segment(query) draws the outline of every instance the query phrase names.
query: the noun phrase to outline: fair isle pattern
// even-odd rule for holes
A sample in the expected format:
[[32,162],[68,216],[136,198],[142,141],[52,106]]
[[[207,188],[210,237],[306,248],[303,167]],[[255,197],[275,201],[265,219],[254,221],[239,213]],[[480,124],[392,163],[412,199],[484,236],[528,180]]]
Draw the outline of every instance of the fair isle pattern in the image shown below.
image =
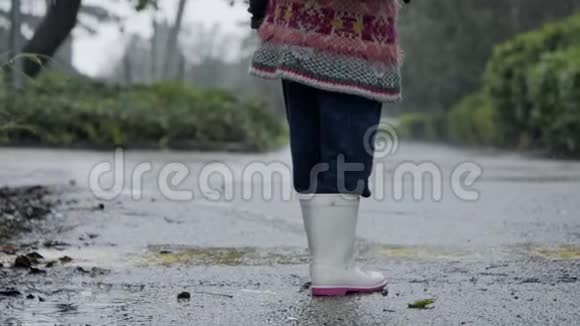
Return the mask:
[[394,0],[271,0],[266,18],[259,31],[261,39],[274,42],[299,46],[304,46],[336,53],[345,54],[394,63],[398,60],[399,54],[397,39],[396,21],[398,13],[398,2]]
[[399,5],[396,0],[270,0],[266,19],[258,32],[263,42],[253,57],[250,73],[257,76],[267,78],[285,78],[327,90],[353,94],[385,102],[397,101],[401,98],[400,53],[398,45],[396,25]]
[[390,102],[400,100],[400,77],[399,66],[381,63],[370,64],[367,60],[347,56],[321,52],[314,49],[277,44],[264,44],[254,55],[250,73],[257,76],[270,79],[283,78],[297,81],[316,87],[332,91],[348,93],[371,98],[384,102]]

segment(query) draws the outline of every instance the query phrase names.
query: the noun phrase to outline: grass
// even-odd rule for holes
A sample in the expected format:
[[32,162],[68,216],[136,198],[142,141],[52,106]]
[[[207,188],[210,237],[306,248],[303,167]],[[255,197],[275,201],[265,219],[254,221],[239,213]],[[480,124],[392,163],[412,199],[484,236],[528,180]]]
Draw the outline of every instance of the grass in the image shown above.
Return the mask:
[[8,91],[4,84],[0,86],[0,146],[40,146],[107,149],[116,146],[136,148],[160,148],[210,150],[267,151],[286,143],[286,128],[281,118],[277,116],[262,103],[255,100],[241,99],[227,91],[207,89],[196,89],[177,82],[166,82],[128,87],[111,86],[104,83],[70,77],[58,74],[47,74],[39,79],[29,82],[24,90],[15,93]]

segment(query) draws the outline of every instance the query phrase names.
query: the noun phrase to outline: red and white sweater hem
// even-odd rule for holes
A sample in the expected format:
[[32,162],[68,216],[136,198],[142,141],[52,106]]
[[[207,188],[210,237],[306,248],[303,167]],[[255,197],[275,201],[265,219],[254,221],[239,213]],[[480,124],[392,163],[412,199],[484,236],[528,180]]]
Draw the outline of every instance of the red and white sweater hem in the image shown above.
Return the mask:
[[307,85],[315,88],[333,92],[344,93],[363,97],[386,103],[392,103],[401,101],[402,97],[401,92],[381,91],[372,90],[356,85],[352,85],[320,80],[307,75],[280,68],[280,67],[272,71],[261,69],[254,66],[250,66],[249,73],[257,77],[268,79],[284,79],[293,81]]

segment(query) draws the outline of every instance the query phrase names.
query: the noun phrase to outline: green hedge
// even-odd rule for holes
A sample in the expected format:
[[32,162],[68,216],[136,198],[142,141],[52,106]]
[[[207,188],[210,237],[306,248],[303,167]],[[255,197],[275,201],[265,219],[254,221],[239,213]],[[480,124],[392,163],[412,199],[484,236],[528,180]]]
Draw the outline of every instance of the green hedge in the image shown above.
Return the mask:
[[[580,15],[576,15],[564,20],[548,24],[538,30],[523,34],[510,41],[496,47],[492,57],[487,66],[484,76],[484,91],[499,111],[504,133],[502,137],[508,146],[521,147],[539,147],[544,146],[546,128],[556,127],[536,123],[537,117],[536,106],[537,96],[533,97],[531,93],[531,84],[542,84],[538,80],[540,73],[533,73],[541,66],[546,64],[544,60],[552,61],[549,57],[554,53],[561,53],[561,56],[574,56],[570,53],[564,53],[568,49],[580,45]],[[568,68],[551,66],[556,69],[553,74],[566,74]],[[548,92],[544,92],[543,96],[549,97],[554,95]],[[576,59],[569,57],[569,60]],[[545,78],[550,78],[544,74]]]
[[529,123],[530,129],[538,131],[540,145],[555,154],[580,156],[580,46],[543,55],[538,64],[530,70],[527,80],[530,104],[529,113]]
[[447,113],[436,114],[424,113],[408,113],[400,116],[398,128],[400,136],[404,138],[423,141],[444,141],[456,144],[460,144],[494,146],[501,145],[501,140],[499,137],[499,119],[497,111],[485,95],[479,93],[467,97],[462,100]]
[[432,137],[432,130],[441,124],[428,115],[414,114],[404,115],[401,119],[402,135],[416,139],[438,140],[442,133],[446,141],[462,144],[494,146],[540,150],[561,156],[580,157],[580,14],[558,22],[548,24],[539,30],[523,34],[510,41],[497,46],[484,74],[484,88],[479,92],[464,98],[447,113],[445,121],[446,131]]
[[399,119],[398,130],[400,137],[424,141],[438,141],[446,139],[445,114],[417,113],[409,113],[401,115]]
[[447,115],[447,124],[448,128],[447,132],[448,140],[454,143],[463,144],[493,146],[500,145],[501,124],[499,122],[499,116],[497,110],[485,95],[478,93],[465,98],[452,108]]
[[264,151],[278,146],[284,142],[286,132],[282,120],[256,101],[240,100],[227,91],[194,89],[177,82],[165,82],[147,86],[120,88],[93,81],[74,79],[54,74],[49,74],[37,80],[30,82],[24,91],[12,95],[6,92],[4,86],[0,92],[0,120],[0,145],[41,145],[71,147],[109,148],[114,145],[145,148],[167,148]]

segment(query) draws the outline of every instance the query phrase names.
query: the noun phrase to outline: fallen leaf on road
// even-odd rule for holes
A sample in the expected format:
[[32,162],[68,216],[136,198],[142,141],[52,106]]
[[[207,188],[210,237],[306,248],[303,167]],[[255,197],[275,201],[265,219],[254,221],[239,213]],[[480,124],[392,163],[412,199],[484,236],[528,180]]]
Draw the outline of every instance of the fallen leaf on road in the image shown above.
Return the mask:
[[189,300],[191,298],[191,294],[188,292],[181,292],[183,293],[179,293],[177,297],[178,300]]
[[30,268],[30,274],[44,274],[48,273],[46,271],[41,269],[35,268],[31,267],[33,268]]
[[85,274],[87,274],[91,272],[87,270],[82,267],[76,267],[75,271]]
[[59,261],[64,264],[64,263],[68,263],[72,261],[73,259],[71,257],[67,256],[64,256],[59,258]]
[[12,265],[16,268],[30,268],[32,265],[31,260],[26,256],[18,256],[15,260],[14,265]]
[[52,240],[48,240],[43,243],[43,246],[47,248],[55,248],[57,249],[67,247],[71,245],[67,243],[62,241]]
[[89,270],[88,270],[80,266],[75,268],[75,271],[82,274],[88,275],[91,277],[93,277],[105,275],[109,273],[110,271],[108,270],[96,267],[94,267]]
[[21,292],[14,289],[10,289],[6,290],[0,291],[0,295],[3,296],[15,297],[23,295],[21,293]]
[[9,255],[14,255],[16,254],[17,250],[14,246],[10,245],[4,245],[0,250],[1,251],[6,254]]
[[425,299],[423,300],[419,300],[408,304],[408,308],[413,309],[427,309],[429,305],[435,303],[435,299]]
[[26,254],[26,258],[27,257],[32,260],[44,259],[44,257],[37,252],[33,252]]
[[306,282],[306,283],[302,285],[299,291],[299,293],[309,290],[312,284],[311,282]]

